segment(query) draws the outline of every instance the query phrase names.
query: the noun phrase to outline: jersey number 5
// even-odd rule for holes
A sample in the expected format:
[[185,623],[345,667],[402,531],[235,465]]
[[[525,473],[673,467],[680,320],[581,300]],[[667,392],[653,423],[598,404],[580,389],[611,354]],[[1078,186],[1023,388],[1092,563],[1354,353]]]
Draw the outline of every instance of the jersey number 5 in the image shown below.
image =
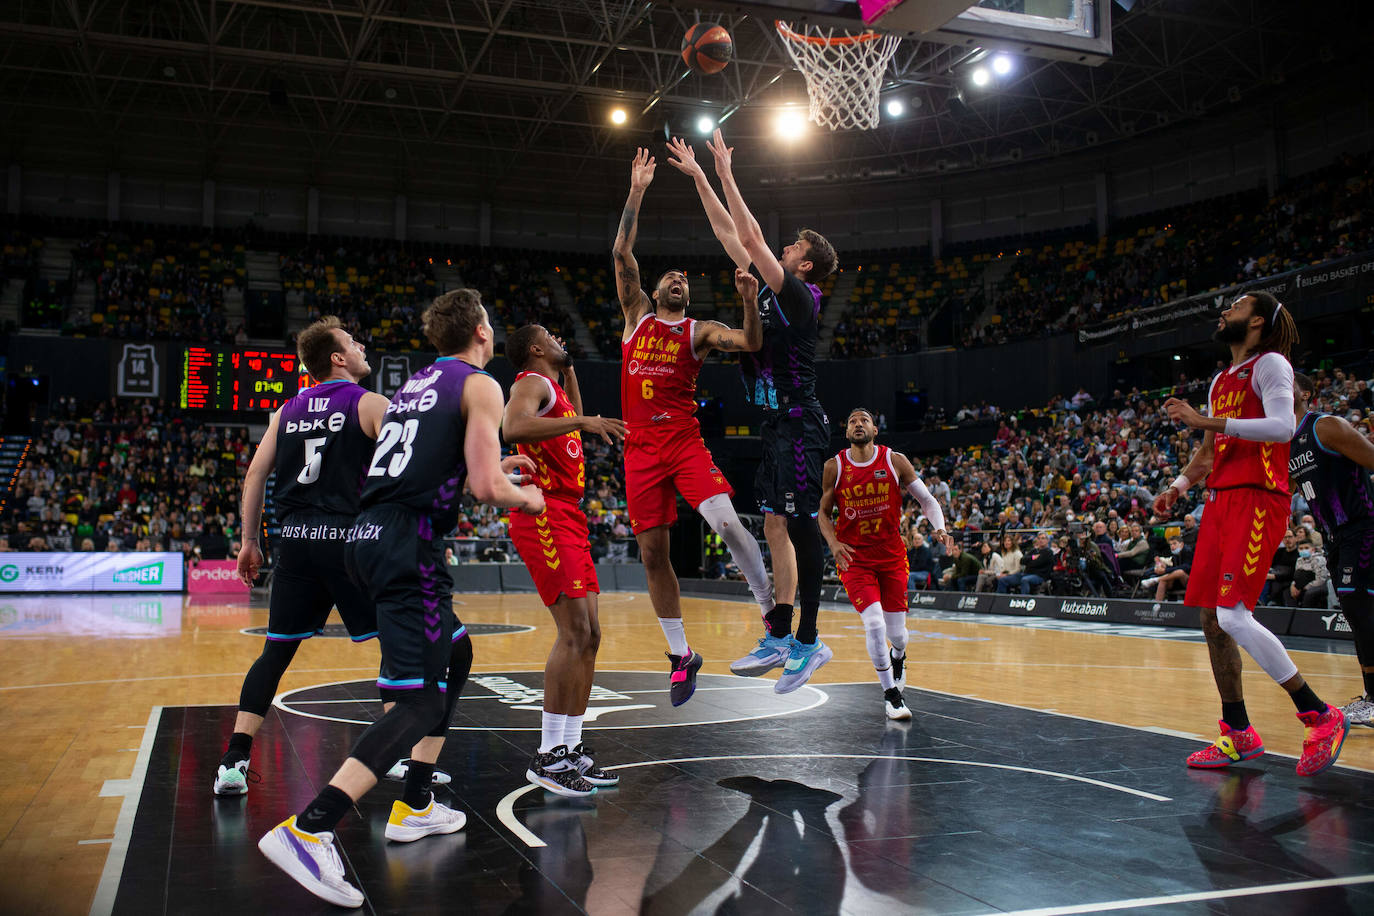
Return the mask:
[[[384,476],[399,477],[413,456],[412,445],[418,431],[418,419],[410,419],[403,422],[389,422],[382,427],[367,476]],[[400,454],[393,455],[383,467],[382,462],[386,460],[387,456],[399,443],[401,450]]]
[[327,441],[327,437],[315,437],[304,440],[305,458],[305,463],[297,478],[298,482],[302,484],[311,484],[319,478],[322,468],[323,455],[321,448]]

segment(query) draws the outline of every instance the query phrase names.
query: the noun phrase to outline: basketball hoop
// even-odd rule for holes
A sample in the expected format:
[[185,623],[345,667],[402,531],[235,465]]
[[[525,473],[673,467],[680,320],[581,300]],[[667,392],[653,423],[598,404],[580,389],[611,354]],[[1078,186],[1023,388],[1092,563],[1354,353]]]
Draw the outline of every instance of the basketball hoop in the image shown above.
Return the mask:
[[901,41],[900,37],[873,31],[851,34],[840,30],[815,26],[802,26],[803,32],[794,31],[787,22],[777,21],[776,28],[789,55],[806,80],[809,100],[809,120],[832,130],[844,128],[872,129],[878,125],[879,92],[889,63]]

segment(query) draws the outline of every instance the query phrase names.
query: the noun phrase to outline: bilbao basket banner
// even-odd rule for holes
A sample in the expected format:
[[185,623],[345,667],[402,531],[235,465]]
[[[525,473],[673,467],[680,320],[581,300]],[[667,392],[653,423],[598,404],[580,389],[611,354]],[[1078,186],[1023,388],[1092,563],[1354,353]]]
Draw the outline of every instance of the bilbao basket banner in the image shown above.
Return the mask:
[[25,553],[0,553],[0,592],[179,592],[184,590],[183,555],[175,552],[143,553]]
[[188,590],[191,595],[212,594],[234,594],[246,597],[250,594],[250,589],[238,578],[236,562],[231,560],[203,560],[196,564],[189,566],[187,573]]

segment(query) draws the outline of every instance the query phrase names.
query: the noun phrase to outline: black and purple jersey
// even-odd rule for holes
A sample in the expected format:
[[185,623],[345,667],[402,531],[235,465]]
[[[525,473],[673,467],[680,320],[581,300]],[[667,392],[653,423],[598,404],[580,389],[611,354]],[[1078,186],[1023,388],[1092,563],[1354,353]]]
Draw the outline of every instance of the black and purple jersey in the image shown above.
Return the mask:
[[1309,411],[1299,425],[1291,442],[1289,464],[1291,484],[1307,503],[1316,525],[1326,537],[1340,538],[1341,529],[1358,525],[1362,527],[1374,524],[1374,484],[1368,470],[1337,452],[1326,447],[1320,440],[1315,428],[1317,420],[1327,415]]
[[303,511],[352,516],[357,515],[362,480],[375,443],[361,428],[357,404],[367,390],[349,380],[330,380],[301,391],[280,407],[276,439],[274,501],[279,520],[284,520],[293,512]]
[[465,421],[462,414],[462,395],[468,377],[484,371],[454,357],[443,357],[412,375],[390,401],[368,470],[361,501],[363,508],[385,504],[404,506],[430,519],[433,536],[443,536],[456,525],[466,468],[465,461]]
[[[775,291],[761,284],[758,300],[763,330],[763,344],[758,352],[741,354],[741,369],[750,402],[770,410],[787,410],[794,407],[817,406],[815,360],[822,292],[818,286],[805,282],[789,273],[785,275],[781,290]],[[751,265],[750,271],[762,281],[757,269]]]

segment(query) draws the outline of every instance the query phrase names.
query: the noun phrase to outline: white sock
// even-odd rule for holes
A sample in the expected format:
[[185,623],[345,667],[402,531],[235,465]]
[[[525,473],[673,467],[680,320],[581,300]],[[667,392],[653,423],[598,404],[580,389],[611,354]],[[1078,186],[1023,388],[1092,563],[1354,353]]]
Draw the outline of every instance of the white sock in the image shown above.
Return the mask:
[[895,682],[888,653],[888,645],[885,633],[884,613],[880,604],[874,603],[863,610],[860,615],[864,628],[866,648],[877,673],[881,685],[885,690],[895,686]]
[[670,653],[680,657],[686,656],[689,651],[683,622],[681,618],[663,618],[659,617],[658,621],[667,640]]
[[775,607],[775,603],[771,584],[758,543],[741,522],[728,495],[718,494],[703,501],[696,509],[712,529],[725,541],[735,563],[745,578],[762,614],[766,614]]
[[906,624],[906,615],[904,611],[896,611],[883,613],[887,638],[892,644],[896,657],[901,658],[905,657],[909,636]]
[[563,744],[563,734],[568,716],[545,711],[542,713],[541,740],[538,753],[549,753],[556,747]]
[[561,743],[565,745],[571,751],[577,747],[582,741],[582,727],[584,715],[566,715],[563,734]]

